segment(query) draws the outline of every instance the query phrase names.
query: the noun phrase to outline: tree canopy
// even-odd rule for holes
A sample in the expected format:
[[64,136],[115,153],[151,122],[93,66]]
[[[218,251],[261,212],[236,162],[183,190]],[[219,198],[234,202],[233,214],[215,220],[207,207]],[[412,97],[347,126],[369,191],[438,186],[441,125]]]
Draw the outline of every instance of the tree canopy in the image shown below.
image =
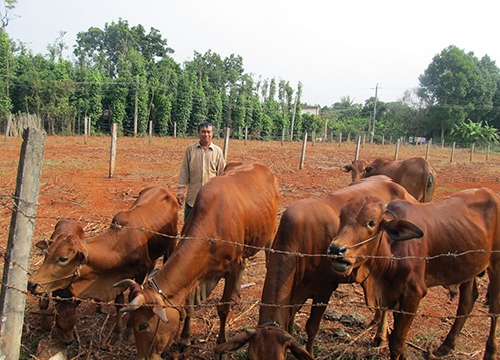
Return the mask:
[[224,58],[211,50],[201,53],[194,51],[192,60],[179,64],[172,57],[174,51],[156,28],[146,30],[142,25],[130,26],[126,20],[120,19],[116,22],[106,23],[103,29],[92,27],[77,34],[76,43],[72,46],[74,59],[63,59],[62,52],[68,48],[62,31],[52,45],[47,45],[48,55],[34,54],[21,43],[15,43],[8,37],[7,28],[16,0],[9,0],[0,16],[2,27],[0,35],[0,126],[4,125],[9,114],[35,114],[49,134],[74,134],[83,132],[83,118],[90,119],[90,132],[95,133],[108,133],[112,123],[117,123],[121,135],[135,136],[147,133],[150,123],[154,133],[161,136],[176,134],[180,136],[194,134],[200,121],[211,121],[217,130],[215,136],[221,136],[220,130],[229,126],[233,137],[241,137],[247,128],[251,137],[257,139],[278,138],[284,136],[288,139],[301,139],[303,134],[315,132],[319,136],[337,135],[354,136],[371,133],[374,127],[374,140],[414,136],[445,139],[454,139],[459,131],[472,130],[471,124],[480,124],[481,128],[496,133],[500,125],[500,70],[487,54],[479,59],[472,53],[451,45],[435,56],[419,79],[420,88],[407,90],[401,99],[395,102],[385,103],[374,97],[365,100],[364,104],[357,104],[348,94],[332,105],[321,107],[319,116],[302,114],[303,107],[316,105],[301,103],[302,83],[292,84],[285,79],[255,77],[245,72],[244,62],[242,56],[231,54]]

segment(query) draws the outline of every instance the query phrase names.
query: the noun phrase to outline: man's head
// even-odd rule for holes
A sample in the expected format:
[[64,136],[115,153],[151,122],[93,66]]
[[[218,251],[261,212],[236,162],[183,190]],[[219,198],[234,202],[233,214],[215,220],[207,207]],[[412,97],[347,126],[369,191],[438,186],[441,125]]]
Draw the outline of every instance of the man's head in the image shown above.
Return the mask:
[[213,128],[211,123],[209,122],[203,122],[198,125],[198,134],[200,141],[201,146],[206,146],[210,144],[212,140],[213,134]]

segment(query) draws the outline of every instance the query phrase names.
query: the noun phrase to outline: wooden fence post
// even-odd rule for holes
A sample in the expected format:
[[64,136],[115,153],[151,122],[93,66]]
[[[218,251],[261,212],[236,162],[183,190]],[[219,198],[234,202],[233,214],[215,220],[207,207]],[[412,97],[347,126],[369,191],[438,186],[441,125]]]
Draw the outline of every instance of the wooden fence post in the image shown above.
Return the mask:
[[427,145],[426,154],[425,160],[428,160],[430,149],[430,148],[432,144],[432,139],[430,139]]
[[353,160],[359,160],[360,144],[361,140],[361,136],[358,136],[357,147],[356,145],[355,159]]
[[450,159],[450,163],[452,163],[454,159],[454,154],[455,150],[456,142],[453,142],[452,147]]
[[398,158],[399,153],[399,149],[401,141],[399,138],[397,140],[395,152],[394,156],[394,160],[397,160]]
[[486,162],[488,162],[491,148],[491,143],[488,143],[486,157]]
[[114,173],[116,156],[116,152],[117,132],[117,123],[112,123],[111,132],[111,137],[110,156],[109,177],[110,178],[112,178]]
[[227,127],[225,132],[224,143],[223,153],[225,161],[227,162],[228,145],[229,141],[230,133],[231,129],[228,127]]
[[151,145],[152,139],[153,125],[152,121],[149,121],[149,145]]
[[473,143],[471,147],[470,155],[470,159],[471,163],[473,161],[473,157],[475,148],[475,143]]
[[8,137],[12,120],[12,114],[10,114],[7,116],[7,120],[5,132],[5,137],[4,142],[6,142]]
[[0,292],[0,359],[19,359],[26,300],[26,294],[30,257],[37,205],[37,200],[39,195],[41,171],[43,162],[45,131],[33,128],[26,128],[23,133],[23,143],[21,148],[13,207],[3,273],[2,286]]
[[87,144],[87,137],[88,133],[87,135],[88,127],[88,118],[86,117],[84,117],[84,144]]
[[301,170],[303,167],[304,162],[305,158],[305,154],[307,141],[307,132],[305,132],[303,142],[301,155],[299,169]]

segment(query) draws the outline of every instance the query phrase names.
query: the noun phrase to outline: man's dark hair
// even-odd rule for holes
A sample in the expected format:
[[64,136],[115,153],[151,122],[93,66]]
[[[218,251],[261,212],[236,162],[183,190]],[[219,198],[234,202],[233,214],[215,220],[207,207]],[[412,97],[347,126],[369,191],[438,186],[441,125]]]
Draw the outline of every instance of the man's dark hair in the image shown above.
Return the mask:
[[202,129],[200,128],[208,127],[212,127],[213,129],[213,125],[210,122],[206,121],[202,122],[198,125],[198,132]]

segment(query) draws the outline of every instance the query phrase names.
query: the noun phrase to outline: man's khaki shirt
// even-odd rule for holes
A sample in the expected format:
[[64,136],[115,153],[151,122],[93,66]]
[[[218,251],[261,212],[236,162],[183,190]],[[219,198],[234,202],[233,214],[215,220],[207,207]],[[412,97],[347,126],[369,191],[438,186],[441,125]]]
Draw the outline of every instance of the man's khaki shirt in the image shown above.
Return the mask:
[[189,146],[186,150],[180,172],[178,183],[178,194],[183,194],[187,185],[188,188],[185,201],[191,208],[195,202],[196,196],[201,187],[211,178],[219,175],[223,172],[225,165],[225,161],[222,149],[218,146],[212,143],[208,146],[207,150],[203,150],[199,142]]

